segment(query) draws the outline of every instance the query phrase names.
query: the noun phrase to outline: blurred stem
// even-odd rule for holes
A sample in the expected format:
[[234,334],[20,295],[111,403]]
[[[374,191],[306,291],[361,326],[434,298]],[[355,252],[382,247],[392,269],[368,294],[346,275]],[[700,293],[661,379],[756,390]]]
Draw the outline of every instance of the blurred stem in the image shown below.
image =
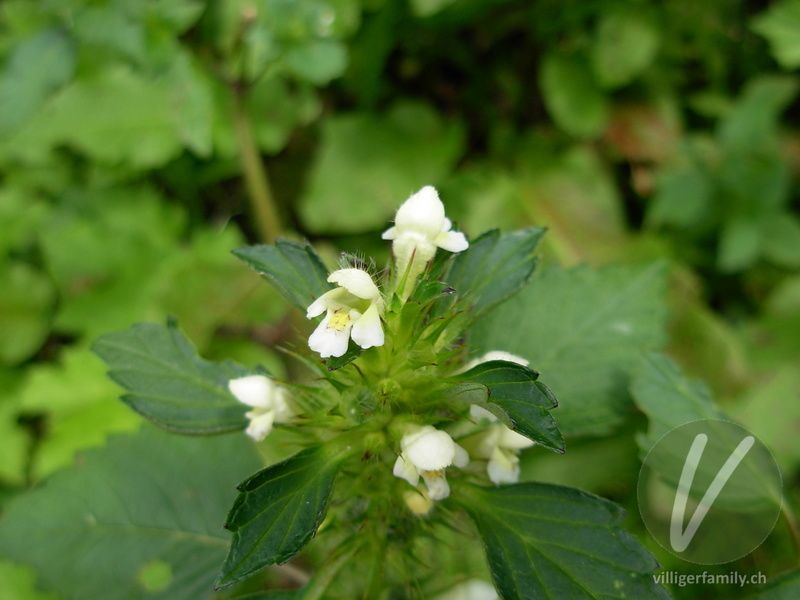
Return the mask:
[[233,93],[234,105],[234,112],[233,116],[242,169],[245,180],[250,206],[259,236],[265,243],[274,243],[279,233],[279,224],[267,173],[264,166],[253,134],[250,116],[245,105],[246,91],[235,89]]
[[320,600],[336,575],[347,562],[349,562],[358,548],[358,544],[353,544],[350,548],[342,552],[324,565],[313,577],[308,587],[302,595],[302,600]]

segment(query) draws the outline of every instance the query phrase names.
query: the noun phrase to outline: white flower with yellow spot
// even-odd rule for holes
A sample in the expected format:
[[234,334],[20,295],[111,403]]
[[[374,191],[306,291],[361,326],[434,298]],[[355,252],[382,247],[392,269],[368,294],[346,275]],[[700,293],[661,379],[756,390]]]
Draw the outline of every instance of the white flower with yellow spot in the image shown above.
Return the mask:
[[470,245],[462,232],[451,231],[452,223],[445,215],[444,207],[435,188],[431,186],[425,186],[406,200],[396,212],[395,225],[384,232],[381,238],[393,241],[393,250],[398,268],[401,274],[409,267],[409,279],[414,279],[434,256],[438,247],[451,252],[462,252]]
[[493,586],[489,583],[485,581],[477,579],[471,579],[455,586],[445,593],[437,596],[434,600],[499,600],[498,594]]
[[309,347],[319,353],[321,357],[340,357],[346,352],[350,338],[363,349],[384,345],[384,334],[381,321],[384,305],[380,291],[368,273],[360,269],[348,268],[335,271],[328,278],[329,282],[338,284],[339,287],[325,293],[310,305],[307,310],[307,318],[311,319],[327,311],[326,316],[309,338]]
[[252,375],[228,381],[228,387],[230,391],[238,401],[254,409],[244,414],[250,421],[245,433],[256,441],[262,441],[272,431],[274,423],[285,423],[294,415],[287,402],[288,393],[285,389],[277,385],[270,379],[262,375]]
[[461,468],[468,466],[469,457],[466,451],[452,440],[448,434],[431,426],[416,427],[402,437],[400,444],[401,454],[396,460],[393,471],[394,476],[407,480],[412,486],[417,486],[421,476],[426,485],[428,497],[432,500],[441,500],[449,496],[450,490],[444,470],[451,465]]

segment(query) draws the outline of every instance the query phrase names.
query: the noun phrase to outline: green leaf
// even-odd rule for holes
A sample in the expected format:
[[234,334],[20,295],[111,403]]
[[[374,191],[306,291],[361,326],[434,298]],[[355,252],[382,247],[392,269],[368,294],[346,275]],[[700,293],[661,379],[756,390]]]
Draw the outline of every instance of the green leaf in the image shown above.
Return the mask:
[[4,597],[8,600],[59,600],[60,597],[53,594],[48,594],[37,591],[35,585],[35,575],[32,569],[4,561],[0,561],[0,587],[3,591]]
[[304,312],[312,302],[333,287],[327,280],[328,272],[322,261],[310,245],[303,245],[287,240],[277,240],[275,245],[257,245],[237,249],[232,252],[267,280],[291,303]]
[[703,419],[728,419],[713,406],[710,392],[707,386],[700,380],[691,381],[686,378],[667,357],[654,353],[650,353],[641,360],[639,371],[634,376],[631,383],[631,390],[635,403],[648,417],[650,426],[647,437],[639,439],[644,453],[667,432],[685,423]]
[[599,83],[606,88],[617,88],[629,83],[652,63],[659,45],[659,30],[654,21],[637,6],[637,10],[613,10],[603,14],[598,25],[595,41],[591,48],[592,67]]
[[173,322],[165,326],[140,322],[128,330],[103,336],[93,344],[92,350],[102,358],[110,368],[109,376],[128,391],[121,399],[142,415],[167,430],[188,434],[208,434],[243,429],[247,421],[244,415],[247,407],[238,402],[228,390],[228,380],[251,374],[248,370],[230,361],[216,364],[202,359]]
[[0,78],[0,132],[6,134],[17,129],[36,113],[51,94],[71,79],[75,65],[75,47],[71,39],[60,29],[50,28],[24,40],[20,45],[15,48],[8,60],[5,71]]
[[591,70],[585,62],[577,58],[552,53],[545,56],[540,67],[539,80],[545,105],[555,123],[567,133],[580,138],[592,138],[598,136],[606,127],[609,117],[608,99],[595,83]]
[[667,592],[656,584],[651,574],[658,566],[655,560],[634,537],[617,526],[624,512],[612,503],[581,490],[549,484],[525,483],[495,488],[461,487],[451,498],[460,502],[473,519],[483,541],[495,585],[504,600],[540,600],[546,598],[581,600],[596,600],[629,599],[642,600],[669,599]]
[[331,40],[312,40],[297,47],[288,49],[283,59],[285,67],[299,78],[315,85],[323,85],[340,76],[344,71],[347,65],[347,53],[345,48],[341,43]]
[[474,317],[492,308],[519,291],[530,279],[538,263],[534,253],[546,230],[537,226],[526,229],[503,233],[496,230],[490,230],[471,242],[468,249],[454,257],[448,272],[442,277],[457,293],[446,302],[451,303],[457,299],[466,303],[471,309]]
[[228,586],[249,576],[269,565],[287,561],[304,547],[311,539],[322,521],[343,454],[343,447],[328,445],[308,448],[284,461],[266,468],[251,476],[238,486],[240,493],[230,510],[225,526],[233,533],[233,540],[218,581],[220,587]]
[[536,381],[539,374],[530,368],[514,363],[503,361],[490,361],[478,365],[468,371],[453,378],[462,381],[480,383],[486,386],[489,392],[488,400],[479,404],[500,418],[508,426],[548,449],[561,453],[565,451],[563,438],[548,410],[556,407],[558,403],[550,390],[540,382]]
[[477,320],[470,334],[477,352],[503,350],[528,359],[546,378],[548,385],[559,399],[558,422],[561,432],[567,437],[585,434],[602,434],[610,431],[624,420],[631,407],[628,391],[628,368],[638,360],[640,349],[658,348],[664,341],[663,329],[666,313],[664,298],[666,268],[662,261],[643,265],[611,266],[593,270],[585,266],[572,269],[550,268],[533,278],[530,284],[503,305]]
[[449,174],[463,151],[464,132],[460,124],[443,120],[433,108],[424,104],[404,102],[393,105],[385,115],[362,112],[334,115],[323,123],[319,150],[309,175],[307,188],[301,199],[299,209],[303,223],[313,232],[355,233],[389,226],[389,221],[397,208],[410,194],[425,185],[436,184]]
[[753,30],[765,37],[769,43],[773,55],[777,61],[784,69],[789,70],[800,67],[800,0],[785,0],[770,4],[769,9],[754,19],[752,26]]
[[40,347],[49,333],[51,316],[54,306],[55,295],[53,287],[47,277],[23,263],[8,261],[0,264],[0,287],[3,291],[0,300],[0,363],[16,364],[27,358]]
[[[70,600],[101,598],[108,600],[201,600],[212,596],[215,570],[223,559],[229,541],[221,525],[221,516],[232,500],[234,483],[259,466],[254,447],[243,434],[204,439],[170,435],[148,426],[139,433],[112,438],[107,447],[85,453],[76,467],[59,472],[44,486],[15,498],[8,506],[0,523],[0,556],[36,567],[40,587],[61,593]],[[172,577],[165,578],[167,564]]]
[[789,213],[776,213],[766,220],[762,227],[761,250],[764,257],[781,266],[792,269],[800,269],[800,220],[795,216]]
[[770,582],[768,585],[761,589],[757,595],[752,598],[752,600],[796,600],[800,595],[800,569],[795,569]]

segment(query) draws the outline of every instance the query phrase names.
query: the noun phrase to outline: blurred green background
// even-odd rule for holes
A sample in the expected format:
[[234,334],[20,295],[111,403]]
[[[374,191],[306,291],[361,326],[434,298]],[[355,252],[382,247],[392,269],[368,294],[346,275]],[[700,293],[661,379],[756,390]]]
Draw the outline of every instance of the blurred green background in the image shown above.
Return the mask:
[[[761,436],[775,450],[791,498],[798,495],[800,412],[800,148],[797,69],[800,65],[800,0],[765,2],[721,0],[98,0],[2,0],[0,12],[0,504],[73,461],[77,450],[102,444],[110,433],[138,429],[141,419],[115,398],[119,392],[88,347],[99,334],[174,315],[204,356],[265,364],[281,375],[288,368],[274,349],[293,338],[296,324],[281,300],[228,253],[234,246],[268,240],[280,235],[311,240],[333,265],[338,249],[388,260],[388,248],[379,238],[400,202],[424,184],[436,185],[457,227],[474,237],[489,227],[546,226],[545,262],[567,265],[641,262],[663,257],[670,261],[668,353],[691,376],[705,378],[720,406]],[[608,438],[575,437],[571,456],[536,459],[525,467],[531,476],[586,487],[635,509],[636,418]],[[32,572],[0,562],[0,596],[14,600],[54,598],[34,591]],[[765,557],[754,555],[748,564],[774,575],[798,561],[785,527]],[[707,587],[674,589],[676,598],[701,598]],[[602,467],[588,471],[584,464],[601,456]]]

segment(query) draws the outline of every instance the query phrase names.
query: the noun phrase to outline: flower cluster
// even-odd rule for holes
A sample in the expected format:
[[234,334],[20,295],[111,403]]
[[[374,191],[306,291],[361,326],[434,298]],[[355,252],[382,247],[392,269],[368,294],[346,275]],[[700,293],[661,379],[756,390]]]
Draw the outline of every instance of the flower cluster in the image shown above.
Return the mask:
[[[382,238],[392,241],[393,265],[392,275],[382,288],[366,270],[349,266],[330,273],[326,281],[337,286],[320,295],[307,306],[306,315],[309,320],[324,316],[308,339],[308,347],[324,359],[354,357],[364,350],[383,347],[395,335],[402,308],[412,295],[418,280],[425,273],[438,248],[455,253],[467,250],[470,245],[462,232],[454,231],[435,188],[426,186],[412,196],[398,209],[393,226],[384,232]],[[501,424],[493,414],[473,404],[469,412],[471,420],[464,415],[461,422],[471,429],[460,433],[464,447],[436,421],[426,423],[414,410],[389,410],[391,438],[396,456],[392,474],[418,489],[404,495],[408,507],[415,514],[427,514],[434,502],[447,498],[451,493],[445,470],[449,468],[468,469],[471,459],[484,462],[489,479],[496,484],[515,482],[520,478],[519,451],[533,445],[531,441]],[[244,415],[250,420],[246,433],[256,441],[264,440],[275,424],[292,423],[295,416],[287,388],[262,375],[253,375],[229,381],[229,389],[236,399],[253,408]],[[393,346],[386,364],[374,374],[364,363],[358,371],[362,379],[369,381],[372,374],[379,386],[391,388],[387,374],[403,368],[391,363],[405,361],[409,356],[398,357],[398,349]],[[482,362],[500,360],[527,365],[525,359],[503,352],[493,352],[474,360],[460,370],[465,371]],[[414,399],[400,394],[396,400],[413,404]],[[350,381],[343,384],[344,389],[357,383]],[[433,353],[428,365],[436,360]]]

